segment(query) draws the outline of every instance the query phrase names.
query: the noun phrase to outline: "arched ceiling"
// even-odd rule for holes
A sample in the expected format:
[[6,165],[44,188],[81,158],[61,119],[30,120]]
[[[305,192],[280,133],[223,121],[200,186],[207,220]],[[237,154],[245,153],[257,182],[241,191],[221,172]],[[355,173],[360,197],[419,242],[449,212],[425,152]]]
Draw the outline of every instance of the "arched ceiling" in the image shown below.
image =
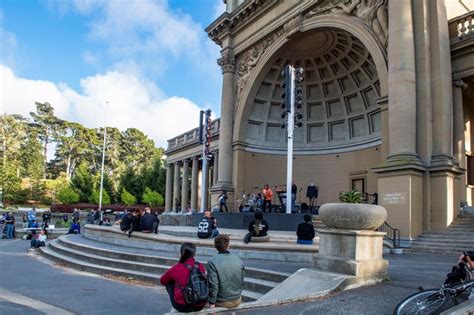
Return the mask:
[[251,109],[248,117],[246,141],[249,147],[265,151],[280,151],[286,147],[286,130],[282,129],[281,106],[281,71],[287,63],[305,67],[305,76],[303,95],[305,103],[301,111],[303,118],[303,127],[295,130],[295,151],[321,153],[347,151],[378,145],[380,137],[380,108],[375,100],[380,96],[379,81],[375,65],[368,51],[360,41],[346,31],[333,29],[319,29],[314,31],[304,33],[290,41],[277,52],[269,70],[260,82],[254,82],[259,86],[249,105]]

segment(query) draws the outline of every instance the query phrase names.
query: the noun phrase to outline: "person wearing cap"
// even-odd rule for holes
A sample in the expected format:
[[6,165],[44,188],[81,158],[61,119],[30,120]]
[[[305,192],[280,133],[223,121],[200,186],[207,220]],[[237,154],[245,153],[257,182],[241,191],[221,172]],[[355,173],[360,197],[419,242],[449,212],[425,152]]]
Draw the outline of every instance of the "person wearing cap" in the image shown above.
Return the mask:
[[315,236],[315,232],[314,227],[311,221],[312,221],[312,217],[307,214],[303,217],[304,221],[304,222],[299,224],[297,228],[297,232],[296,233],[298,238],[297,241],[298,244],[304,244],[309,245],[313,244],[313,240]]

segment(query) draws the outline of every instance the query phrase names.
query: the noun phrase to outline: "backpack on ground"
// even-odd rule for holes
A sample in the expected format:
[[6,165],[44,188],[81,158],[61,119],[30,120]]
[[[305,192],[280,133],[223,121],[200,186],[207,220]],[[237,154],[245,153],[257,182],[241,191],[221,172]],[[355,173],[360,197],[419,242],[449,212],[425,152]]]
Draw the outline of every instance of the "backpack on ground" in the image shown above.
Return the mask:
[[206,275],[202,273],[199,269],[199,264],[195,262],[194,266],[186,264],[185,265],[188,270],[190,270],[190,274],[186,286],[182,290],[183,296],[187,305],[192,305],[200,303],[206,302],[209,294],[209,290],[208,281]]

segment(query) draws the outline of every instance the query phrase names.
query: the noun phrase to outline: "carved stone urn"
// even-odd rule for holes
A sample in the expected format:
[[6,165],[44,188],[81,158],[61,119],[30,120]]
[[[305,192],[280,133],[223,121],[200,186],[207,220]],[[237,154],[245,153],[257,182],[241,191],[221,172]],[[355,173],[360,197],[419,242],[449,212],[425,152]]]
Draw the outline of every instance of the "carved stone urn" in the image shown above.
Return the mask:
[[350,203],[327,203],[320,206],[319,213],[320,218],[328,227],[332,228],[350,230],[375,230],[383,224],[387,217],[387,212],[384,207],[377,205]]

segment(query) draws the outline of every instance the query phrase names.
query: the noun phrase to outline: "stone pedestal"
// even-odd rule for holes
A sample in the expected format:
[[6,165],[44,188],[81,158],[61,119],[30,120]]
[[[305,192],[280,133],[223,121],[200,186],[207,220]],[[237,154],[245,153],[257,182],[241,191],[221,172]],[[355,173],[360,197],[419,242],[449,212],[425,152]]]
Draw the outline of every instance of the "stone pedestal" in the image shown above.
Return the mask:
[[387,274],[388,262],[382,258],[383,250],[383,242],[384,232],[357,230],[329,229],[319,229],[320,242],[319,253],[315,257],[313,267],[326,271],[355,276],[361,281],[368,280],[382,280]]

